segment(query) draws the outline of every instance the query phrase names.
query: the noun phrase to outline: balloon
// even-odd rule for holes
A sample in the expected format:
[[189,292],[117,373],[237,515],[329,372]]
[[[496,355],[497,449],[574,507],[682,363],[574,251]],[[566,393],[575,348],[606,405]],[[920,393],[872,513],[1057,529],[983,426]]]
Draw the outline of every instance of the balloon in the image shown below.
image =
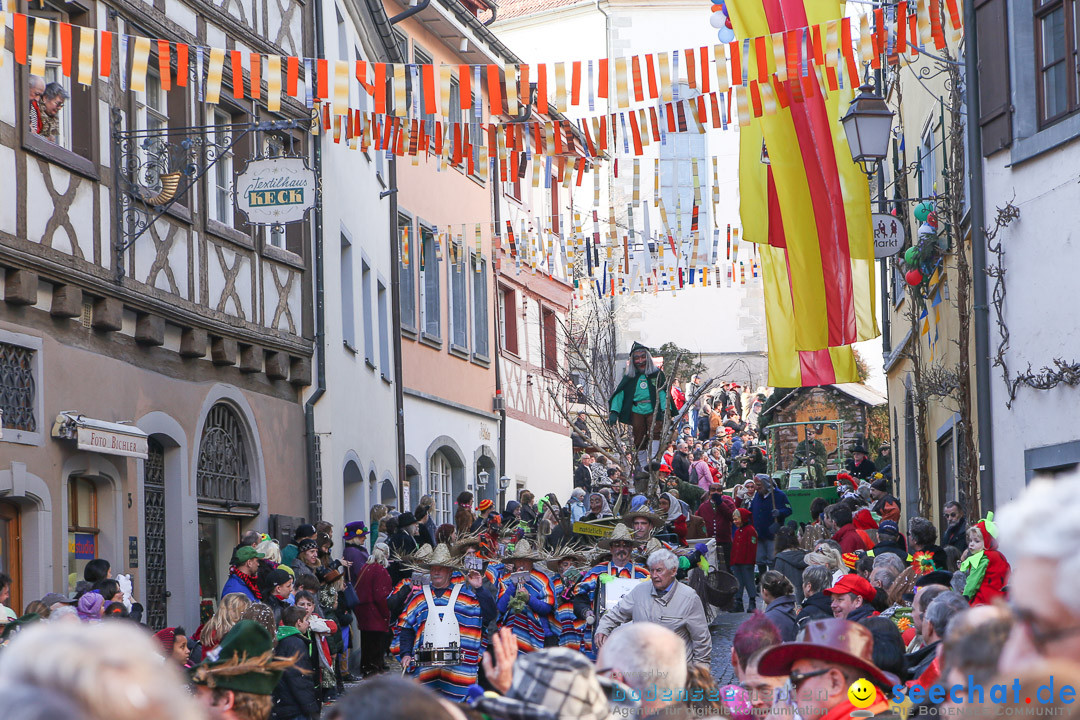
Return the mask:
[[729,16],[726,22],[726,27],[729,29],[733,29],[733,26]]
[[914,216],[919,223],[925,222],[930,213],[934,212],[934,205],[930,202],[922,202],[915,207],[914,212]]
[[914,247],[910,247],[905,252],[904,257],[904,261],[907,266],[913,267],[917,264],[919,253],[918,248]]
[[906,273],[905,278],[908,284],[912,286],[917,286],[923,281],[923,273],[917,269],[911,269]]
[[718,29],[723,28],[727,20],[726,16],[721,12],[713,12],[710,18],[710,25],[713,27]]
[[735,40],[735,35],[732,29],[728,27],[723,27],[718,32],[718,40],[722,43],[729,43]]
[[723,4],[715,4],[715,3],[711,5],[711,11],[714,12],[723,12],[724,8]]
[[925,235],[935,235],[937,231],[936,227],[928,221],[922,224],[918,229],[918,233],[920,236]]

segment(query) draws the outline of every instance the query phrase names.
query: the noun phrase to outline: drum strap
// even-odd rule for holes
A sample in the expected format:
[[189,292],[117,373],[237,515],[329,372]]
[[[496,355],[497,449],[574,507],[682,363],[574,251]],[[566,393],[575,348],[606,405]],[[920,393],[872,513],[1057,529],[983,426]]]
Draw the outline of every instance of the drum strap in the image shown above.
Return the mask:
[[429,585],[424,584],[423,589],[424,595],[428,605],[429,611],[429,615],[433,614],[437,617],[437,622],[441,624],[447,615],[453,615],[457,597],[462,587],[462,584],[455,584],[452,589],[447,605],[440,607],[436,606],[433,596]]

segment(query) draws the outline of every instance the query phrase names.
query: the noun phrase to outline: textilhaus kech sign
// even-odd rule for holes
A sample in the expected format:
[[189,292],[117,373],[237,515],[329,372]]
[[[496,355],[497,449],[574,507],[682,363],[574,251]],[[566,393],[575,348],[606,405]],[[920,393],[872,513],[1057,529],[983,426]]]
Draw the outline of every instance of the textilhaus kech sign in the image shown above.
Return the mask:
[[308,168],[304,158],[280,157],[251,161],[242,172],[237,175],[235,184],[237,208],[247,216],[249,225],[276,225],[301,221],[316,203],[316,176],[314,170]]

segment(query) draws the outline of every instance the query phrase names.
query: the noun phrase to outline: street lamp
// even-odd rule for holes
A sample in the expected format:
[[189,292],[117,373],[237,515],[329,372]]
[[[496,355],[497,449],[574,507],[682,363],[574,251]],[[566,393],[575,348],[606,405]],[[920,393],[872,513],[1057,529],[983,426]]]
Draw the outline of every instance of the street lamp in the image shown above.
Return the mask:
[[884,99],[877,95],[872,85],[864,84],[859,89],[859,93],[852,101],[842,121],[853,160],[861,165],[864,172],[868,177],[873,175],[878,163],[887,156],[891,134],[893,113],[889,108]]
[[504,475],[504,476],[500,477],[499,482],[499,486],[501,491],[507,490],[510,485],[511,481],[510,477]]
[[477,476],[477,480],[479,488],[483,489],[487,487],[490,478],[490,474],[485,470],[481,470]]

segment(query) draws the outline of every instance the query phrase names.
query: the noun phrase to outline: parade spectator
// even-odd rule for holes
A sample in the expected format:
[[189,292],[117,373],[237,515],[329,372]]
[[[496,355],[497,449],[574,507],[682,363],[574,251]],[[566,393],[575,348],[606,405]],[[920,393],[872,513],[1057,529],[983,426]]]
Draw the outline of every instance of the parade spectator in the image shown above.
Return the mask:
[[873,649],[872,658],[874,665],[884,671],[896,676],[902,681],[907,680],[907,672],[905,656],[905,647],[902,636],[895,623],[890,619],[878,616],[873,616],[860,619],[859,624],[870,630],[873,636]]
[[883,520],[898,522],[900,517],[901,509],[901,504],[899,500],[889,493],[890,481],[883,477],[874,480],[870,486],[870,494],[872,502],[871,510]]
[[616,628],[600,650],[596,661],[597,672],[627,684],[641,699],[640,719],[665,717],[665,713],[677,702],[678,692],[686,687],[688,651],[684,639],[670,629],[652,622],[632,622]]
[[539,510],[536,503],[535,494],[528,490],[522,490],[519,498],[521,509],[520,517],[522,522],[526,524],[529,530],[535,530],[539,516]]
[[677,538],[679,544],[685,546],[688,535],[688,524],[689,518],[683,508],[683,504],[678,500],[672,492],[666,492],[661,495],[659,501],[659,515],[665,520],[664,532]]
[[31,689],[35,691],[30,701],[36,704],[38,698],[63,699],[71,702],[85,720],[204,720],[200,706],[187,692],[179,667],[163,663],[156,643],[150,634],[131,622],[86,623],[39,623],[19,632],[0,653],[0,699],[13,689]]
[[840,544],[841,553],[852,553],[870,550],[862,536],[858,532],[853,523],[853,515],[851,510],[845,503],[836,503],[826,508],[825,515],[828,527],[835,528],[831,538]]
[[776,556],[773,568],[783,574],[792,584],[797,602],[802,602],[804,598],[802,591],[802,574],[807,566],[804,560],[805,553],[799,545],[796,533],[793,528],[785,526],[778,530],[776,536]]
[[317,531],[314,525],[305,523],[298,526],[294,532],[293,541],[283,548],[281,554],[281,563],[289,567],[293,566],[299,553],[299,543],[306,539],[316,540],[317,535]]
[[713,483],[713,475],[706,460],[706,456],[703,449],[695,449],[692,454],[693,460],[689,473],[689,483],[697,486],[706,492]]
[[318,543],[315,539],[307,538],[300,541],[296,558],[291,565],[294,578],[298,579],[308,575],[314,577],[316,568],[320,567]]
[[[470,528],[470,534],[474,534],[482,530],[487,524],[491,516],[494,512],[495,505],[493,500],[485,498],[479,501],[477,505],[476,512],[477,516]],[[423,534],[424,526],[421,522],[421,534]]]
[[388,568],[389,549],[387,545],[380,543],[375,546],[365,565],[357,572],[356,589],[359,604],[355,610],[360,637],[361,671],[366,676],[386,670],[385,651],[392,620],[387,600],[393,588]]
[[886,554],[891,554],[900,559],[906,564],[911,563],[911,557],[907,551],[906,546],[900,538],[898,524],[893,520],[882,520],[878,527],[878,541],[868,553],[871,557],[876,558]]
[[792,513],[792,509],[785,493],[775,488],[772,477],[762,472],[753,476],[756,491],[750,504],[754,527],[758,536],[757,561],[759,571],[763,572],[772,565],[775,555],[775,533]]
[[908,523],[908,534],[911,544],[909,550],[913,557],[913,562],[923,568],[930,570],[944,570],[947,566],[947,558],[943,548],[937,544],[937,529],[928,519],[920,517],[912,517]]
[[276,654],[281,657],[296,657],[296,664],[285,670],[274,691],[274,720],[318,720],[321,708],[318,692],[318,658],[314,653],[309,635],[309,611],[293,605],[283,612],[277,634]]
[[910,673],[915,682],[923,687],[928,687],[939,682],[941,672],[938,647],[944,637],[951,619],[969,608],[967,600],[960,594],[950,590],[937,594],[927,606],[922,618],[922,633],[924,640],[923,656],[918,664],[910,665]]
[[223,596],[215,614],[197,631],[196,638],[201,643],[204,654],[214,650],[222,641],[224,637],[241,619],[245,610],[252,604],[251,598],[242,593],[233,593]]
[[[417,521],[417,530],[416,541],[418,545],[422,546],[426,544],[433,547],[439,541],[432,535],[427,523],[430,513],[429,509],[425,505],[420,505],[415,509],[414,516]],[[449,525],[456,530],[456,525]],[[436,528],[436,534],[439,529]]]
[[761,576],[759,586],[762,598],[765,605],[765,617],[771,621],[778,629],[784,642],[794,641],[796,633],[796,604],[793,585],[783,574],[775,570],[769,570]]
[[962,553],[967,549],[967,523],[960,504],[954,500],[946,503],[943,509],[943,514],[947,527],[942,536],[942,544],[947,547],[952,546]]
[[1080,664],[1080,591],[1076,588],[1080,579],[1080,528],[1076,510],[1080,503],[1080,473],[1074,472],[1069,476],[1051,480],[1037,479],[1030,484],[1017,500],[1002,509],[999,522],[1002,553],[1011,559],[1013,568],[1009,586],[1010,604],[1013,610],[1014,622],[1010,637],[1002,656],[1001,672],[1015,671],[1042,658],[1069,660]]
[[733,612],[742,612],[742,598],[744,591],[747,596],[747,611],[753,611],[756,603],[756,586],[754,580],[754,569],[757,559],[758,536],[752,522],[751,511],[745,508],[738,508],[733,515],[733,522],[735,526],[730,564],[732,572],[740,584],[733,607]]
[[917,587],[911,604],[911,622],[917,633],[916,637],[909,644],[907,650],[907,667],[914,667],[920,664],[924,657],[920,652],[927,644],[923,634],[924,622],[924,614],[929,603],[941,593],[949,590],[948,586],[933,583]]
[[588,511],[585,506],[586,490],[580,487],[575,484],[571,497],[567,505],[567,509],[570,517],[571,523],[575,523],[582,519]]
[[832,598],[823,591],[832,586],[832,573],[823,565],[810,565],[802,572],[802,589],[805,599],[800,608],[797,618],[797,631],[801,631],[811,620],[820,619],[825,619],[833,617],[832,604]]
[[[988,685],[996,673],[1000,656],[1012,628],[1012,617],[1006,607],[993,605],[983,605],[960,613],[950,621],[940,648],[942,673],[940,682],[947,687],[971,681],[976,684]],[[955,703],[949,697],[942,706],[942,715],[947,715],[966,700],[966,693],[961,693],[959,703]]]
[[572,446],[575,451],[587,447],[591,441],[591,436],[587,421],[587,417],[585,412],[578,412],[573,424],[573,428],[571,436],[572,442]]
[[678,558],[670,550],[663,549],[652,552],[647,561],[651,583],[641,583],[605,614],[598,624],[594,640],[597,647],[602,649],[604,642],[615,628],[625,623],[652,622],[667,628],[677,634],[685,642],[687,663],[709,665],[711,656],[712,641],[701,599],[689,586],[676,580],[679,563]]
[[[389,539],[388,545],[392,553],[398,557],[414,554],[419,547],[415,537],[418,533],[417,521],[411,512],[403,512],[398,519],[398,527],[396,531]],[[403,564],[399,560],[391,564],[389,571],[392,581],[396,584],[409,575]]]
[[40,130],[36,133],[54,142],[58,142],[60,130],[59,114],[65,104],[66,100],[70,97],[68,92],[59,82],[50,82],[45,86],[38,106],[39,110],[38,117],[40,124]]
[[[468,491],[463,491],[458,496],[456,500],[457,509],[455,513],[454,523],[459,537],[470,532],[470,530],[475,519],[475,515],[472,508],[474,497],[472,493]],[[418,516],[417,521],[422,520]]]
[[988,517],[968,529],[968,549],[965,553],[960,569],[965,575],[963,593],[973,605],[982,605],[991,603],[994,599],[1004,597],[1010,571],[1010,567],[1006,559],[997,549],[997,530],[992,511]]
[[103,597],[99,594],[95,592],[89,592],[80,597],[76,607],[79,618],[85,622],[95,622],[100,621],[104,613],[105,603]]
[[808,566],[819,565],[826,567],[832,576],[832,583],[836,583],[848,573],[840,551],[832,546],[837,544],[830,540],[831,545],[824,542],[818,544],[817,548],[803,557]]
[[592,455],[588,453],[582,453],[578,466],[575,469],[573,479],[573,485],[575,489],[580,489],[586,492],[591,492],[592,486],[592,473],[590,467],[595,461]]
[[835,618],[856,622],[866,617],[876,614],[871,604],[876,596],[875,590],[866,579],[854,574],[847,574],[830,588],[825,590],[825,594],[831,597],[831,607]]
[[709,493],[697,509],[697,513],[704,521],[706,535],[715,539],[717,546],[717,556],[722,569],[729,567],[732,547],[732,521],[735,510],[735,504],[731,497],[723,493],[723,485],[719,483],[712,483],[709,487]]
[[[427,514],[423,522],[432,537],[436,536],[435,535],[438,523],[435,519],[435,503],[434,498],[430,495],[422,495],[419,505],[427,508]],[[387,542],[387,537],[381,541]],[[374,547],[374,541],[369,546]]]
[[881,443],[878,448],[878,456],[874,459],[874,463],[877,470],[889,484],[892,480],[892,464],[891,447],[889,443]]
[[42,123],[44,114],[41,108],[41,104],[42,96],[46,86],[46,82],[42,77],[35,75],[30,75],[28,79],[27,86],[29,110],[29,126],[30,132],[37,134],[41,134],[42,130]]
[[154,634],[155,640],[159,643],[162,656],[175,663],[180,669],[187,669],[190,652],[187,634],[183,627],[167,627]]
[[799,716],[806,719],[837,720],[850,717],[855,708],[849,697],[849,689],[858,679],[865,678],[873,687],[873,698],[865,708],[860,701],[860,709],[879,715],[889,709],[885,693],[899,682],[897,677],[878,668],[873,661],[873,637],[870,630],[856,623],[844,620],[827,619],[811,621],[798,635],[795,642],[782,644],[765,652],[758,663],[760,673],[767,675],[787,675],[795,695]]

